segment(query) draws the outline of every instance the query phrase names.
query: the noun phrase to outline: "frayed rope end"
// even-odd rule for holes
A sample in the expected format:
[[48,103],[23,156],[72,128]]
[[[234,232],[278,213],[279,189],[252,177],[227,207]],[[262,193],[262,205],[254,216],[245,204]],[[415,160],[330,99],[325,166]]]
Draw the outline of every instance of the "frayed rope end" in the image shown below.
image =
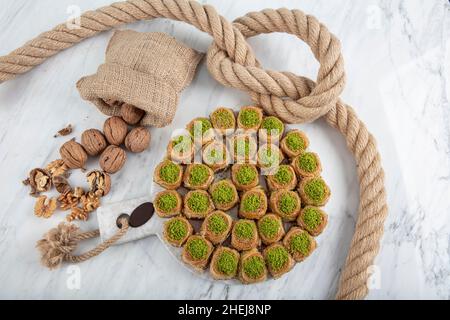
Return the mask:
[[57,227],[52,229],[45,234],[42,239],[37,242],[36,247],[39,251],[41,255],[41,263],[46,267],[52,270],[58,268],[76,248],[78,242],[75,238],[79,233],[79,228],[75,225],[62,222]]

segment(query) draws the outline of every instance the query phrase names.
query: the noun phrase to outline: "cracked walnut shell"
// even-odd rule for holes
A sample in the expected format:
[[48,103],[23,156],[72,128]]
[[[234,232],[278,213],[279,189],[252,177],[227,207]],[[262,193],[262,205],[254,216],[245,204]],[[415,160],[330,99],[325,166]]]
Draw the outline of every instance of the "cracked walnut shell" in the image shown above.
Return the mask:
[[87,160],[88,156],[86,152],[82,146],[73,139],[64,144],[60,149],[60,154],[65,163],[69,168],[74,169],[84,168]]
[[87,180],[90,187],[90,192],[94,194],[99,197],[101,197],[105,196],[109,193],[111,186],[111,180],[110,176],[106,172],[102,172],[97,170],[93,171],[92,171],[87,174]]
[[113,174],[119,171],[124,165],[126,161],[127,157],[125,151],[119,147],[113,145],[109,145],[105,150],[100,157],[99,163],[101,168],[106,172],[110,174]]
[[144,151],[150,146],[151,138],[150,132],[145,128],[143,127],[137,127],[130,131],[125,140],[125,145],[128,150],[134,153],[140,153]]
[[52,181],[51,176],[47,170],[37,168],[30,171],[29,176],[24,182],[25,185],[30,185],[31,189],[30,195],[37,195],[41,193],[42,192],[46,192],[50,190],[52,185]]
[[49,198],[46,196],[40,196],[37,200],[37,201],[34,208],[34,212],[37,217],[50,218],[53,214],[55,211],[57,207],[57,200],[54,198]]
[[107,147],[107,143],[106,139],[101,131],[96,129],[91,129],[84,131],[81,138],[81,144],[87,153],[91,156],[95,156],[103,152],[106,147]]
[[128,131],[128,127],[125,121],[119,117],[115,116],[106,120],[104,124],[103,131],[106,138],[108,142],[112,145],[118,146],[123,143],[127,135]]
[[52,178],[52,182],[55,187],[55,188],[60,194],[64,194],[71,191],[72,188],[71,187],[67,180],[64,176],[53,176]]

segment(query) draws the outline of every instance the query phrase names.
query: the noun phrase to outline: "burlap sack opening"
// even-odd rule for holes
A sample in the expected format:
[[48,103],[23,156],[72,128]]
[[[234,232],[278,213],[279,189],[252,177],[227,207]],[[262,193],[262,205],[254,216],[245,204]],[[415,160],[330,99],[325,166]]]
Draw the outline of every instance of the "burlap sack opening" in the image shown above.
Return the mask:
[[191,82],[195,74],[196,69],[203,55],[179,42],[174,38],[163,33],[142,33],[130,30],[115,32],[107,47],[105,63],[100,66],[96,74],[81,78],[76,85],[82,98],[95,104],[100,111],[109,116],[120,115],[120,108],[123,103],[131,104],[145,111],[145,115],[140,125],[151,125],[157,127],[163,127],[169,125],[174,118],[180,94]]

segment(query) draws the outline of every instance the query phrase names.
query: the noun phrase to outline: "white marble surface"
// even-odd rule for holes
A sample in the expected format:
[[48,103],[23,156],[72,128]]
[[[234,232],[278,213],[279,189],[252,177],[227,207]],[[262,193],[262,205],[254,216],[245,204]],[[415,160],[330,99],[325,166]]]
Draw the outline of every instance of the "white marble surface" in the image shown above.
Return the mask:
[[[80,77],[94,72],[103,59],[104,48],[112,32],[108,32],[64,52],[28,74],[0,86],[0,298],[65,299],[119,298],[256,299],[272,298],[325,299],[333,297],[353,232],[358,200],[358,187],[353,161],[341,137],[321,121],[301,127],[311,136],[312,146],[324,159],[324,175],[333,190],[333,196],[327,208],[330,216],[330,225],[319,239],[319,248],[311,258],[280,280],[254,286],[228,286],[199,279],[175,262],[156,237],[112,248],[102,255],[73,269],[66,266],[56,271],[49,271],[40,266],[34,244],[46,230],[63,220],[64,214],[60,213],[47,221],[33,216],[33,202],[20,182],[31,168],[42,166],[57,157],[59,145],[65,140],[52,138],[54,133],[68,123],[75,124],[74,137],[89,127],[100,127],[105,118],[96,109],[80,99],[74,84]],[[450,299],[450,141],[449,68],[450,6],[448,1],[392,0],[218,1],[202,1],[212,4],[229,20],[251,11],[279,7],[298,8],[319,18],[341,39],[349,82],[342,97],[355,108],[377,138],[385,167],[390,211],[380,253],[376,261],[380,286],[370,292],[369,299],[435,298]],[[131,157],[122,171],[113,178],[113,191],[104,201],[109,203],[148,195],[152,170],[172,130],[181,126],[196,115],[206,115],[218,105],[242,105],[251,102],[245,94],[221,87],[208,74],[203,64],[192,85],[184,92],[175,121],[170,127],[152,131],[153,141],[150,152]],[[110,0],[38,0],[3,0],[0,15],[0,54],[6,54],[34,36],[68,18],[67,7],[74,4],[85,10],[109,4]],[[267,68],[292,71],[314,78],[318,67],[305,45],[289,35],[268,35],[250,40],[257,55]],[[190,26],[165,20],[133,24],[134,30],[167,32],[196,49],[205,51],[211,39]],[[95,217],[80,226],[85,230],[96,227]],[[81,181],[83,175],[75,174],[71,181]],[[73,280],[76,275],[80,276],[79,287]],[[81,248],[95,245],[91,240]]]

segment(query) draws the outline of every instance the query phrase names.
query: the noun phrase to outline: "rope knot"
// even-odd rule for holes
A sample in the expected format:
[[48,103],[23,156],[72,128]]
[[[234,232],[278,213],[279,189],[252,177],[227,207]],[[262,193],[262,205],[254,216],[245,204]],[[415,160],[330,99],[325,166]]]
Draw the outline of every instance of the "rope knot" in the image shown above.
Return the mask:
[[79,233],[79,229],[76,225],[63,223],[60,223],[57,227],[50,230],[44,235],[43,239],[39,240],[36,245],[41,255],[41,260],[42,264],[50,269],[54,269],[60,266],[75,249],[76,249],[78,241],[77,237]]
[[344,64],[339,41],[332,33],[313,16],[309,16],[298,10],[279,9],[275,10],[269,9],[258,12],[254,12],[236,20],[233,25],[236,34],[241,34],[246,38],[264,33],[283,32],[294,35],[309,45],[320,66],[316,84],[309,79],[287,72],[267,71],[261,68],[258,60],[246,58],[253,57],[251,50],[247,43],[240,43],[241,38],[235,37],[233,49],[215,40],[208,52],[208,67],[213,77],[223,85],[248,92],[255,103],[263,107],[268,114],[277,116],[289,123],[300,123],[311,122],[327,114],[336,104],[345,84],[345,77]]

